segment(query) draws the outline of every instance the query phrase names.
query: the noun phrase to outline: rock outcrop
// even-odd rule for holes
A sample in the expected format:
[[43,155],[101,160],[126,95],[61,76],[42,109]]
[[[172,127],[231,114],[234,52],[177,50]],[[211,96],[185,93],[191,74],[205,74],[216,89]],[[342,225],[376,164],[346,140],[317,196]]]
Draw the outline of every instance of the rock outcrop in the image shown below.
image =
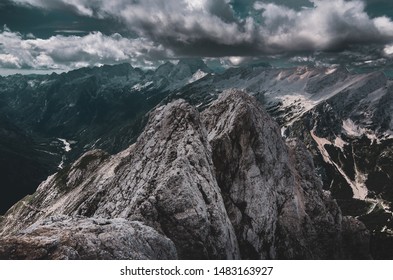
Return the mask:
[[0,245],[0,259],[27,259],[31,260],[44,259],[60,259],[83,260],[95,259],[99,260],[112,259],[177,259],[176,249],[172,241],[160,234],[150,227],[145,226],[138,222],[131,222],[124,219],[110,219],[73,218],[65,216],[56,216],[44,220],[37,224],[31,226],[14,236],[2,239]]
[[245,93],[231,91],[222,95],[202,116],[203,121],[209,132],[208,138],[212,146],[214,164],[216,168],[217,180],[222,192],[228,214],[235,229],[241,251],[242,258],[274,258],[285,259],[340,258],[342,253],[341,238],[341,216],[339,208],[329,195],[323,192],[321,183],[315,174],[315,169],[310,155],[300,143],[292,142],[287,146],[282,140],[278,126],[252,97]]
[[[347,258],[349,247],[343,245],[343,220],[338,206],[328,193],[323,192],[320,181],[315,174],[311,157],[302,145],[294,143],[287,146],[280,136],[279,129],[253,97],[238,91],[228,91],[200,115],[197,110],[181,99],[154,110],[144,131],[135,144],[124,151],[112,156],[100,150],[89,151],[72,165],[53,175],[40,185],[35,194],[28,196],[10,209],[0,223],[0,258],[115,258],[145,259],[154,258],[209,259],[290,259],[299,258],[316,259]],[[352,223],[346,229],[345,234],[355,233],[362,226]],[[358,234],[358,243],[365,244],[367,238]],[[74,237],[71,233],[80,228],[81,232]],[[109,244],[108,250],[101,250],[104,245]],[[120,230],[120,236],[110,233]],[[28,253],[24,254],[22,248],[28,248]],[[359,255],[366,256],[365,248]],[[130,249],[127,253],[121,248],[125,247]],[[48,240],[55,240],[53,246]]]

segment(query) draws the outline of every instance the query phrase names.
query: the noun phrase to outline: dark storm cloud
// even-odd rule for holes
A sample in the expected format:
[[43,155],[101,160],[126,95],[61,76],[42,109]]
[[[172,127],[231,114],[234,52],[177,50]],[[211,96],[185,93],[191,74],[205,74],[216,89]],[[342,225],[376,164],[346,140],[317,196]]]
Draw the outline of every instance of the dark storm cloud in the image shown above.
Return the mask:
[[[314,0],[308,2],[313,6],[295,9],[273,3],[253,2],[254,17],[238,18],[230,20],[219,17],[211,12],[212,2],[208,0],[200,1],[175,1],[156,1],[149,0],[126,6],[119,15],[135,31],[141,36],[145,36],[161,43],[177,53],[187,55],[218,56],[221,50],[221,56],[233,55],[238,56],[261,54],[259,55],[298,51],[332,51],[346,49],[352,45],[387,44],[393,40],[393,22],[387,17],[370,18],[366,12],[364,2],[355,0],[351,1],[338,0],[328,1]],[[221,10],[232,9],[231,1],[221,1]],[[107,10],[108,13],[117,14],[116,12]]]
[[208,5],[208,9],[211,14],[216,16],[223,20],[225,22],[236,22],[236,20],[234,12],[231,6],[224,0],[217,0],[215,1],[210,1]]
[[[326,1],[318,0],[279,1],[269,2],[244,1],[243,5],[254,11],[254,17],[239,18],[235,16],[234,5],[241,6],[243,1],[215,0],[173,0],[161,1],[155,0],[133,1],[119,0],[115,1],[89,0],[13,0],[18,3],[23,3],[49,9],[65,7],[73,8],[80,14],[92,17],[116,17],[140,36],[149,38],[165,46],[189,55],[209,55],[209,48],[213,49],[211,55],[216,55],[216,49],[221,48],[225,54],[242,55],[249,51],[258,50],[261,54],[290,51],[327,50],[341,49],[353,44],[365,44],[369,42],[385,44],[393,39],[393,25],[390,19],[386,17],[370,18],[366,12],[364,2],[356,0],[349,1],[339,0]],[[288,3],[292,3],[290,8],[283,5]],[[309,8],[303,8],[308,4]]]
[[[110,35],[114,33],[119,33],[123,35],[129,35],[130,31],[115,19],[111,18],[107,18],[87,17],[75,12],[74,8],[52,9],[52,10],[35,7],[24,4],[25,5],[17,5],[10,0],[8,1],[0,0],[0,27],[7,25],[11,30],[15,30],[24,34],[33,33],[36,37],[45,39],[60,33],[77,34],[81,34],[82,30],[85,34],[96,31],[99,31],[106,35]],[[67,32],[73,30],[78,32]]]
[[[365,2],[358,0],[309,0],[283,1],[223,0],[118,0],[12,0],[20,5],[37,7],[49,11],[62,9],[75,12],[80,16],[105,20],[115,20],[136,35],[137,39],[123,38],[132,44],[133,40],[142,40],[156,52],[158,46],[162,50],[155,57],[174,56],[172,57],[185,56],[221,57],[228,56],[258,56],[302,52],[329,51],[342,51],[357,46],[376,45],[382,55],[389,56],[393,51],[391,45],[393,41],[393,22],[389,17],[379,15],[372,18],[367,12]],[[12,61],[8,53],[3,50],[3,60]],[[55,36],[56,40],[67,41],[67,36]],[[80,40],[86,40],[91,34],[79,36]],[[78,53],[84,62],[88,60],[89,54],[82,56]],[[54,60],[53,54],[44,53]],[[104,41],[97,41],[97,48]],[[146,60],[153,59],[146,55]],[[127,55],[130,59],[132,54]]]

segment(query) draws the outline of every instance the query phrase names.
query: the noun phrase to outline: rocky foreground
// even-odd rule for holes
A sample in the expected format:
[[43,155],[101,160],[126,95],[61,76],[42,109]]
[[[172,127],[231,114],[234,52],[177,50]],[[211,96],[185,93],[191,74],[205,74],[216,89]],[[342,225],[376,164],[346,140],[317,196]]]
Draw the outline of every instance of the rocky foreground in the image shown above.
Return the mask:
[[100,150],[94,150],[85,154],[70,166],[51,176],[39,186],[34,194],[25,198],[12,207],[0,221],[0,259],[254,259],[356,259],[369,258],[369,235],[363,224],[352,218],[342,216],[339,208],[328,192],[322,191],[322,183],[316,175],[311,156],[303,145],[294,141],[286,143],[282,139],[279,128],[254,98],[242,92],[230,90],[221,95],[219,99],[201,113],[184,101],[178,100],[154,110],[144,131],[135,144],[118,154],[110,155]]

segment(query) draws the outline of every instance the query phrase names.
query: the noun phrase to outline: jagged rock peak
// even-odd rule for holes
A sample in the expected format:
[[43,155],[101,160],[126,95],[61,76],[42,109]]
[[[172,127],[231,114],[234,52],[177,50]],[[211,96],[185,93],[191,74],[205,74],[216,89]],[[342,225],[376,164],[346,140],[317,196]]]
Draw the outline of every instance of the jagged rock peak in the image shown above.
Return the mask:
[[[221,95],[219,99],[201,114],[184,100],[177,100],[152,111],[144,131],[133,146],[113,156],[98,150],[88,152],[72,165],[55,174],[42,183],[34,195],[27,197],[10,209],[0,223],[0,256],[23,258],[18,252],[24,246],[34,256],[34,251],[44,249],[41,258],[167,258],[179,257],[183,259],[243,259],[343,258],[347,256],[342,241],[342,217],[339,209],[328,193],[322,191],[321,184],[315,173],[311,158],[304,146],[294,142],[288,147],[281,138],[279,128],[266,113],[254,98],[241,91],[230,90]],[[68,244],[75,242],[66,234],[80,227],[85,229],[80,242],[82,249],[86,244],[109,243],[115,251],[127,242],[130,254],[89,253],[83,254]],[[115,237],[102,240],[94,234],[101,230],[115,236],[116,226],[106,227],[100,221],[117,224],[121,218],[121,236],[130,234],[130,242]],[[159,256],[156,251],[142,250],[138,255],[139,245],[149,243],[153,239],[164,252]],[[55,256],[45,253],[49,248],[46,242],[52,236],[62,244],[55,248]],[[345,238],[356,233],[359,226],[353,222],[345,228]],[[357,234],[357,245],[365,240],[364,234]],[[148,237],[137,234],[141,232],[149,232]],[[57,216],[66,217],[59,224]],[[96,249],[88,247],[88,251]]]
[[212,146],[213,158],[218,184],[221,189],[227,211],[237,236],[242,258],[271,258],[288,259],[299,258],[303,259],[316,258],[328,259],[333,258],[343,258],[345,254],[342,249],[342,237],[341,233],[342,219],[339,208],[329,194],[323,192],[321,183],[315,172],[311,156],[301,143],[294,142],[287,146],[282,139],[278,125],[272,120],[255,98],[239,90],[228,90],[202,114],[202,119],[208,131],[208,138]]
[[35,223],[41,223],[45,218],[57,215],[80,216],[105,219],[122,218],[133,221],[138,221],[153,228],[174,241],[179,258],[201,258],[230,259],[239,257],[238,247],[233,228],[227,216],[216,180],[211,158],[211,149],[206,137],[206,132],[201,124],[198,111],[181,99],[170,104],[158,108],[152,112],[145,130],[134,145],[122,153],[112,156],[99,151],[93,151],[86,154],[69,168],[57,173],[41,184],[36,193],[17,204],[7,213],[1,227],[2,235],[12,235]]

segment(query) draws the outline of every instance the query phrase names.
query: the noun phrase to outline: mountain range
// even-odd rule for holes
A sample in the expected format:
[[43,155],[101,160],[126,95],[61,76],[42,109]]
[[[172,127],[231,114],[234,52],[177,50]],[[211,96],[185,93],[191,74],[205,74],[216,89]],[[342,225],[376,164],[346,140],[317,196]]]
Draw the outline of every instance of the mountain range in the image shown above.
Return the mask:
[[[17,75],[0,78],[0,172],[2,176],[2,213],[8,212],[1,219],[0,256],[18,258],[307,258],[392,258],[393,150],[393,101],[392,80],[381,72],[353,73],[344,68],[309,67],[275,68],[267,64],[258,64],[229,69],[222,73],[211,71],[202,60],[188,59],[175,64],[167,63],[154,70],[143,71],[127,64],[80,69],[68,73],[47,75]],[[132,231],[135,238],[128,241],[129,253],[120,250],[125,239],[103,240],[96,232],[105,231],[109,237],[117,229],[124,237]],[[67,234],[77,227],[83,228],[78,243],[83,252],[75,247],[75,240]],[[86,247],[92,239],[103,245],[95,250]],[[163,255],[145,242],[166,250]],[[112,249],[104,249],[108,241]]]

